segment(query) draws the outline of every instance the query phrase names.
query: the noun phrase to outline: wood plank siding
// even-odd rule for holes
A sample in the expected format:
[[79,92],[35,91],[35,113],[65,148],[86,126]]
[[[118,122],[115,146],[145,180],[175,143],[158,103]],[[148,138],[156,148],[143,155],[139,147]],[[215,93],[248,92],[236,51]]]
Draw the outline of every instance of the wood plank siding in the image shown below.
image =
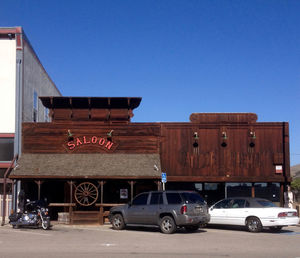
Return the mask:
[[[109,153],[119,153],[144,154],[159,153],[161,158],[161,169],[168,174],[168,181],[230,182],[285,182],[290,180],[289,163],[289,146],[288,123],[259,123],[255,122],[247,123],[239,122],[235,123],[215,122],[157,123],[106,124],[90,121],[83,121],[77,122],[64,121],[48,123],[23,123],[23,153],[49,154],[96,153],[108,153],[104,148],[97,148],[92,143],[70,151],[67,147],[69,131],[74,139],[79,138],[82,143],[84,135],[87,141],[94,136],[106,139],[109,132],[113,130],[111,141],[115,144],[115,148],[110,150]],[[283,165],[283,173],[276,173],[275,165]]]
[[[284,173],[280,174],[276,174],[275,165],[283,165],[287,163],[284,159],[287,150],[284,144],[284,136],[283,132],[287,125],[286,123],[256,123],[252,125],[230,124],[221,124],[217,125],[207,124],[162,124],[162,131],[161,158],[162,166],[162,170],[168,172],[168,180],[175,181],[225,181],[248,182],[259,181],[264,182],[283,182],[290,177],[288,166],[285,166]],[[195,141],[194,134],[197,133],[197,148],[193,145]],[[221,135],[226,132],[226,139]],[[255,132],[255,137],[250,134]],[[222,146],[225,141],[226,145]]]

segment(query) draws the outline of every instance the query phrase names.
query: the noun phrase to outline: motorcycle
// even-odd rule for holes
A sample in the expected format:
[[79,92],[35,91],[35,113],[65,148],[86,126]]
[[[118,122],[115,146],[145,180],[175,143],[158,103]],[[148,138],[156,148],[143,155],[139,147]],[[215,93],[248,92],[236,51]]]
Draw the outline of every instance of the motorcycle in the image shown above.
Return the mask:
[[50,229],[51,225],[50,224],[50,218],[48,215],[48,209],[45,204],[42,204],[41,201],[34,201],[30,202],[28,199],[25,205],[25,210],[24,212],[20,212],[14,213],[13,214],[9,216],[9,224],[11,224],[13,228],[26,227],[33,227],[38,228],[42,227],[45,230]]

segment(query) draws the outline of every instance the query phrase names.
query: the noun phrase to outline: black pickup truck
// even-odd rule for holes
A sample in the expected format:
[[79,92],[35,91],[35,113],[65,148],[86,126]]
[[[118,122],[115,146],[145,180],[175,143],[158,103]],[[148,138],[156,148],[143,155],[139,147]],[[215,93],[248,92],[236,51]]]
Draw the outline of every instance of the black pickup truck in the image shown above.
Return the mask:
[[119,230],[124,229],[126,225],[151,226],[156,226],[160,227],[162,233],[170,234],[175,232],[178,227],[184,227],[188,231],[194,231],[209,222],[210,218],[208,211],[207,205],[203,198],[198,193],[191,191],[154,191],[142,193],[136,196],[131,203],[124,205],[111,208],[109,216],[109,219],[114,229]]

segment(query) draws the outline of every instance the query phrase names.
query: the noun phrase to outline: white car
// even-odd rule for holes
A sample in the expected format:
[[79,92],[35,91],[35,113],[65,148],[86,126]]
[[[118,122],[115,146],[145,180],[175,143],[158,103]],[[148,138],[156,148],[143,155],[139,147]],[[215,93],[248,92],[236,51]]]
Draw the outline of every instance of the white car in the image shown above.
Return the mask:
[[275,232],[280,231],[283,227],[291,225],[295,225],[299,223],[299,218],[296,210],[294,209],[277,207],[275,204],[270,201],[265,199],[246,197],[236,197],[221,200],[209,208],[209,213],[211,216],[209,224],[218,224],[231,225],[246,226],[250,232],[260,232],[262,228],[267,227],[271,230]]

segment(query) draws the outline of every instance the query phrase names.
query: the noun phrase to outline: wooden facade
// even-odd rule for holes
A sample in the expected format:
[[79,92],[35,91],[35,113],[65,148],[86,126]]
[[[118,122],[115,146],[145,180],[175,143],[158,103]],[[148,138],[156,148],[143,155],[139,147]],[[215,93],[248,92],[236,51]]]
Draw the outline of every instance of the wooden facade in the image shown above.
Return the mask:
[[[111,153],[159,153],[161,157],[161,167],[168,175],[168,179],[172,181],[208,181],[215,182],[219,181],[264,182],[281,182],[290,181],[288,133],[288,123],[226,124],[164,123],[139,123],[104,125],[93,122],[83,122],[79,123],[59,122],[45,123],[23,123],[23,153],[65,154],[88,153],[109,153],[105,149],[99,147],[99,143],[95,144],[89,143],[84,145],[84,141],[91,141],[92,137],[104,138],[107,142],[107,134],[113,130],[112,139],[116,147]],[[72,133],[76,147],[72,150],[68,146],[68,130]],[[276,173],[275,165],[283,165],[283,173]],[[255,138],[251,137],[251,132],[255,133]],[[222,134],[226,132],[226,140]],[[198,138],[193,137],[196,132]],[[226,146],[221,145],[226,142]]]
[[[280,201],[283,205],[283,189],[290,182],[289,159],[289,133],[288,122],[257,122],[257,115],[252,113],[193,113],[190,117],[190,122],[150,123],[132,123],[133,109],[138,108],[141,98],[92,98],[42,97],[42,102],[50,111],[52,122],[48,123],[23,123],[22,130],[22,156],[25,158],[30,156],[33,164],[31,169],[22,164],[21,156],[20,166],[11,175],[11,179],[54,180],[76,180],[98,180],[103,195],[103,186],[107,180],[123,180],[129,184],[131,198],[138,192],[134,190],[138,181],[148,179],[139,185],[143,190],[142,184],[147,184],[152,181],[159,188],[160,174],[163,170],[167,174],[168,184],[174,183],[173,188],[181,184],[181,188],[190,183],[248,183],[252,185],[251,195],[255,194],[255,188],[254,184],[259,182],[280,184]],[[60,174],[51,172],[51,162],[55,163],[55,155],[59,157],[66,157],[66,164],[61,163]],[[49,156],[50,163],[44,170],[35,167],[34,156],[39,157],[45,157],[45,164]],[[99,164],[96,154],[100,154],[110,159],[111,168],[106,171],[106,167]],[[84,159],[93,155],[96,157],[88,162],[95,162],[86,170],[82,168]],[[135,160],[140,162],[139,167],[135,167],[134,161],[126,162],[126,155],[134,155]],[[76,173],[71,175],[64,172],[66,167],[71,167]],[[64,197],[63,202],[73,203],[73,197]],[[125,172],[120,174],[120,166]],[[103,196],[99,202],[103,204]],[[119,166],[115,171],[113,166]],[[69,187],[65,192],[71,192]]]

